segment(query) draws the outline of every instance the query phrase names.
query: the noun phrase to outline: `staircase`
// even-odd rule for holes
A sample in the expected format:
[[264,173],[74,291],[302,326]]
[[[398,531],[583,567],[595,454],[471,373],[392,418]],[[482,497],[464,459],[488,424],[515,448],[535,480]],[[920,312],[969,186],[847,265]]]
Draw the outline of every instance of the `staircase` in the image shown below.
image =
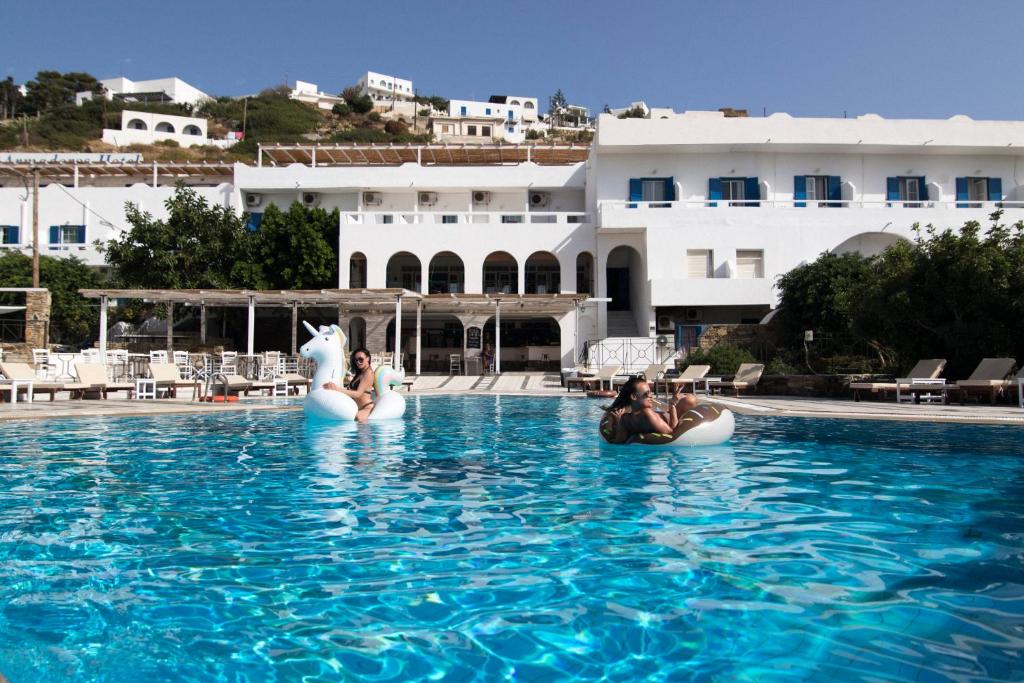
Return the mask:
[[636,337],[638,334],[635,319],[632,312],[628,311],[608,311],[607,316],[607,337]]

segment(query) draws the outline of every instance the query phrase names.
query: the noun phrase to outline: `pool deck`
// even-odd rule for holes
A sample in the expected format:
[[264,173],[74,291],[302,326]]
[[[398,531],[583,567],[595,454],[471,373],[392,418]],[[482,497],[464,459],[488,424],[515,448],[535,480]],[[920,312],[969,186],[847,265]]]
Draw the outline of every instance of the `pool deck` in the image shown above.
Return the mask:
[[[1024,425],[1024,411],[1015,405],[918,405],[879,401],[855,402],[851,399],[833,399],[759,396],[739,398],[716,396],[711,400],[743,415],[829,418],[977,424],[999,424]],[[118,398],[103,400],[69,400],[62,395],[52,402],[43,395],[34,403],[0,404],[0,421],[53,418],[109,416],[113,417],[191,413],[212,413],[242,410],[301,410],[295,399],[286,400],[263,397],[243,397],[238,403],[220,404],[200,403],[187,398],[148,400],[129,400]],[[499,376],[422,376],[416,378],[411,395],[507,395],[584,397],[581,392],[567,393],[559,382],[559,376],[533,373],[504,373]]]

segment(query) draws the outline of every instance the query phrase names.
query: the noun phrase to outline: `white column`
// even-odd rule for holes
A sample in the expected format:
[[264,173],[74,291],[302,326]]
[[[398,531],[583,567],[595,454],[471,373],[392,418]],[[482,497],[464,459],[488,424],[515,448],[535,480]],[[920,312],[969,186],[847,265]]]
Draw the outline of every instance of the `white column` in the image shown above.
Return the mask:
[[158,165],[156,161],[153,162],[152,184],[153,188],[158,188]]
[[291,328],[291,355],[297,355],[297,326],[298,322],[297,305],[297,301],[292,301]]
[[501,370],[501,363],[500,359],[501,355],[500,318],[500,300],[496,300],[495,341],[495,374],[500,374]]
[[416,329],[416,340],[415,351],[416,355],[415,368],[415,372],[418,377],[421,373],[421,345],[422,323],[422,300],[417,300]]
[[101,358],[101,362],[106,362],[107,340],[107,324],[108,302],[107,296],[101,296],[100,301],[99,328],[99,336],[98,340],[99,350]]
[[201,344],[205,345],[207,342],[207,310],[204,302],[200,307],[200,330]]
[[575,319],[574,336],[574,349],[572,366],[575,366],[579,357],[579,345],[578,341],[579,333],[579,316],[581,303],[577,301],[574,308]]
[[77,162],[74,165],[74,172],[73,187],[77,189],[79,186],[79,170]]
[[393,368],[397,370],[400,366],[401,345],[401,334],[402,312],[401,308],[402,304],[402,299],[401,295],[396,295],[396,302],[395,329],[395,336],[393,360]]
[[251,356],[254,354],[254,334],[255,312],[255,296],[249,296],[248,303],[247,339],[247,354]]

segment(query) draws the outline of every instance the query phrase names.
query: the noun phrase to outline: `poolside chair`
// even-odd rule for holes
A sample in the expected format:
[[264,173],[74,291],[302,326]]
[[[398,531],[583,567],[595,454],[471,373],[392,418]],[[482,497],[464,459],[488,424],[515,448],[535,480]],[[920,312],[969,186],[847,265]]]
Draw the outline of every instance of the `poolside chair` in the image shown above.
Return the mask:
[[[656,383],[663,378],[665,373],[669,369],[669,364],[649,364],[647,368],[639,373],[633,373],[641,375],[656,389]],[[611,381],[611,387],[613,390],[623,385],[629,381],[629,376],[614,377]]]
[[32,349],[32,364],[35,369],[36,378],[43,379],[52,378],[53,374],[56,370],[56,365],[48,349]]
[[567,391],[571,391],[572,386],[576,385],[581,386],[584,391],[596,385],[599,390],[603,388],[606,381],[611,389],[611,383],[613,378],[620,373],[622,369],[622,365],[608,365],[600,369],[594,376],[588,377],[571,377],[566,380]]
[[293,390],[297,396],[299,393],[299,388],[304,387],[308,395],[312,383],[312,379],[297,373],[282,373],[274,376],[273,381],[279,381],[283,380],[287,381],[290,394]]
[[150,363],[168,363],[168,352],[165,350],[149,350]]
[[738,369],[732,380],[724,381],[713,381],[708,383],[709,392],[716,388],[723,391],[727,388],[731,388],[735,391],[735,395],[739,396],[741,389],[751,389],[755,388],[759,381],[764,370],[764,365],[759,363],[741,363]]
[[883,395],[890,391],[897,394],[897,401],[901,400],[903,392],[908,392],[908,396],[920,398],[921,392],[928,392],[933,393],[938,390],[935,384],[945,384],[945,382],[930,382],[937,379],[944,369],[946,364],[946,359],[925,359],[919,361],[907,374],[906,378],[899,378],[890,382],[859,382],[851,383],[850,387],[854,393],[854,401],[860,401],[861,392],[869,392],[874,395]]
[[994,404],[998,396],[1011,386],[1010,375],[1016,364],[1015,360],[1011,358],[985,358],[979,364],[973,373],[965,380],[961,380],[949,387],[950,391],[959,392],[961,405],[963,405],[967,396],[971,394],[979,395],[979,399],[984,396],[988,396],[990,404]]
[[0,362],[0,372],[6,380],[33,381],[33,394],[48,393],[52,402],[57,392],[66,390],[74,392],[78,389],[77,385],[64,383],[41,380],[33,367],[26,363],[14,362]]
[[157,392],[165,389],[170,397],[177,397],[177,388],[182,387],[194,387],[195,380],[186,380],[181,378],[179,368],[176,363],[156,363],[150,362],[148,368],[148,374],[155,382]]
[[225,393],[229,395],[242,393],[247,396],[249,391],[253,386],[253,382],[246,378],[236,374],[225,375],[221,374],[213,379],[210,384],[211,395],[215,396],[219,393]]
[[688,384],[692,393],[696,393],[699,384],[704,383],[705,394],[708,392],[708,384],[704,379],[710,370],[710,365],[690,365],[680,373],[678,377],[667,379],[665,380],[667,384],[680,385],[685,389]]
[[110,392],[124,391],[129,394],[135,391],[136,385],[132,382],[112,382],[107,380],[106,366],[99,363],[75,363],[75,369],[80,387],[80,397],[84,397],[86,393],[97,392],[102,399],[107,399]]
[[1020,408],[1024,409],[1024,369],[1023,367],[1016,377],[1016,381],[1018,396],[1018,403]]

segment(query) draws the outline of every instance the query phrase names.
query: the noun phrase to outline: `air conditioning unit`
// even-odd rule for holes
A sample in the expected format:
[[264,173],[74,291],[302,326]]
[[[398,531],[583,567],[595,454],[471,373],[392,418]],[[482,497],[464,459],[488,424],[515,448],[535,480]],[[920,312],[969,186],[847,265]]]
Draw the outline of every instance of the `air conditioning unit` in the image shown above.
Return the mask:
[[539,208],[548,206],[550,199],[550,193],[546,192],[531,192],[529,195],[529,202],[530,206]]
[[473,191],[472,196],[472,200],[474,205],[486,205],[490,203],[491,193],[487,191]]
[[418,192],[418,201],[420,205],[425,206],[433,206],[437,201],[437,192]]
[[702,317],[702,310],[698,308],[687,308],[685,311],[685,320],[688,322],[697,322],[701,321]]
[[302,195],[302,204],[305,206],[315,206],[319,205],[320,201],[320,196],[318,193],[310,192],[303,192]]
[[660,331],[671,331],[673,328],[673,322],[671,316],[667,315],[659,315],[657,319],[657,329]]
[[252,193],[246,193],[245,196],[245,203],[246,207],[258,207],[262,202],[262,197],[260,194]]
[[370,206],[378,206],[382,204],[382,197],[381,193],[377,192],[363,192],[363,204]]

